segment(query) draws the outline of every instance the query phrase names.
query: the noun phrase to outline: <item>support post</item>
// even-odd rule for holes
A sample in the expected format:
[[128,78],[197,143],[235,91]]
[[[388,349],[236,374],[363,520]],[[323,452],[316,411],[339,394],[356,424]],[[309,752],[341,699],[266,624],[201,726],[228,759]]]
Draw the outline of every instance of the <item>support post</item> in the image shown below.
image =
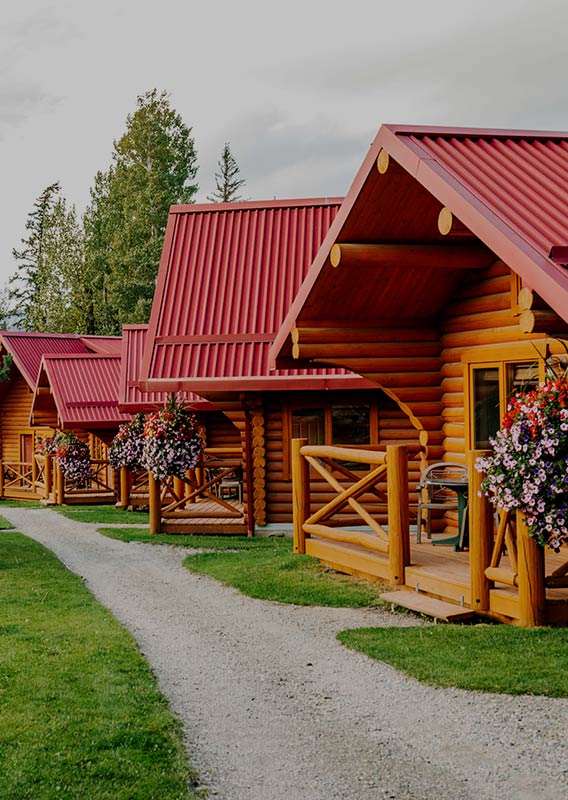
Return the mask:
[[2,460],[0,463],[0,497],[4,497],[4,464]]
[[32,479],[32,491],[36,494],[36,488],[38,473],[36,457],[35,453],[32,453],[31,473]]
[[130,472],[125,466],[121,466],[120,470],[119,489],[119,500],[117,507],[121,509],[125,509],[129,506],[130,484]]
[[149,530],[150,534],[157,534],[161,532],[161,500],[160,481],[154,477],[152,473],[148,473],[149,508]]
[[480,493],[483,476],[475,467],[476,458],[486,455],[488,451],[478,450],[468,452],[468,466],[469,486],[468,490],[470,566],[471,600],[472,609],[478,612],[487,612],[490,608],[490,589],[491,583],[484,572],[490,565],[493,546],[494,525],[493,520],[494,509],[486,496]]
[[61,466],[55,462],[56,482],[56,504],[60,505],[64,505],[65,499],[65,481],[63,472]]
[[302,554],[306,553],[304,523],[310,515],[309,465],[301,454],[301,448],[309,443],[307,438],[292,439],[292,481],[293,503],[293,548],[295,553]]
[[535,538],[530,536],[528,527],[524,521],[522,512],[516,511],[516,518],[519,602],[520,625],[524,627],[537,627],[543,624],[544,620],[545,596],[545,575],[544,552],[542,547]]
[[46,452],[45,457],[44,466],[44,478],[45,482],[44,499],[48,500],[52,491],[53,476],[52,465],[52,459],[50,454]]
[[[185,498],[185,482],[182,478],[174,477],[173,480],[173,490],[176,497],[181,500]],[[185,508],[185,503],[181,506],[179,506],[179,510]]]
[[386,449],[388,522],[390,579],[391,583],[395,585],[404,584],[405,574],[405,566],[410,563],[409,507],[408,484],[408,458],[406,445],[388,445]]

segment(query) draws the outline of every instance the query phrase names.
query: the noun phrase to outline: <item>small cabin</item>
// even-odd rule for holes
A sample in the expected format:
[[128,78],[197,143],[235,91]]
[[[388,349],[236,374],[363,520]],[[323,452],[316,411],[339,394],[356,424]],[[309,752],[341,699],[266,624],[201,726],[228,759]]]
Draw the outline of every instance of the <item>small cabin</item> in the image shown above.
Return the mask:
[[[368,379],[337,366],[297,367],[291,360],[274,371],[268,364],[269,349],[289,307],[340,208],[341,199],[304,199],[300,200],[173,206],[170,213],[140,375],[140,387],[145,391],[192,392],[207,400],[217,412],[215,424],[207,422],[206,443],[219,451],[239,445],[240,486],[233,487],[242,508],[242,528],[252,535],[255,527],[292,525],[292,437],[300,435],[325,446],[338,443],[368,449],[394,441],[408,443],[418,449],[418,431],[395,401]],[[367,498],[378,514],[385,514],[386,496],[380,489]],[[226,532],[223,519],[210,519],[209,532]],[[156,527],[173,531],[175,519],[162,516]],[[314,491],[326,498],[330,492],[324,475]],[[187,530],[187,516],[178,516],[178,530]],[[420,475],[419,460],[412,464],[415,479]],[[343,510],[345,519],[352,514],[349,506]]]
[[[348,572],[359,572],[497,619],[531,624],[568,622],[568,553],[553,554],[528,538],[522,521],[495,530],[492,516],[479,498],[479,476],[474,466],[475,456],[489,447],[489,437],[497,431],[512,389],[533,386],[543,379],[549,357],[565,358],[568,335],[568,192],[568,135],[558,133],[435,128],[384,125],[379,131],[277,335],[271,352],[272,362],[306,368],[328,365],[355,371],[388,394],[416,429],[426,462],[464,463],[469,469],[467,544],[459,548],[437,546],[438,535],[419,543],[408,531],[416,515],[415,497],[406,496],[406,478],[392,472],[400,502],[379,537],[358,539],[312,521],[330,516],[308,500],[296,513],[299,547]],[[437,519],[440,531],[456,535],[456,514]],[[299,462],[315,458],[304,441],[297,446]]]
[[[1,497],[13,499],[42,499],[46,493],[43,459],[39,454],[39,440],[53,434],[58,425],[57,416],[32,419],[32,405],[38,401],[37,388],[42,359],[47,355],[79,357],[96,353],[116,353],[120,347],[120,337],[92,336],[84,337],[72,334],[52,334],[5,331],[0,333],[0,416],[1,464],[0,469]],[[92,456],[97,457],[99,447],[97,438],[92,440]],[[42,402],[49,394],[49,389],[42,389]]]

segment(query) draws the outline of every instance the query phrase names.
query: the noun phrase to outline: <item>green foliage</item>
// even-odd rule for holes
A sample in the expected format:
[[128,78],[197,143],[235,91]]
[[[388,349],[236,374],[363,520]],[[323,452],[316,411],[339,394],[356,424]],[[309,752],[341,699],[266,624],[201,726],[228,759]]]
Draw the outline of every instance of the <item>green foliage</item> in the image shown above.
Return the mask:
[[123,324],[148,322],[169,209],[172,204],[192,202],[198,185],[193,182],[197,172],[196,153],[190,129],[170,106],[168,94],[154,89],[137,98],[137,110],[127,117],[127,129],[121,138],[114,142],[113,162],[108,172],[97,174],[91,194],[91,202],[85,216],[86,250],[86,269],[91,295],[86,307],[90,309],[89,323],[97,332],[120,333]]
[[427,627],[397,628],[369,628],[344,631],[338,635],[339,640],[347,646],[371,657],[385,662],[422,682],[439,687],[455,687],[469,690],[513,694],[533,694],[561,697],[568,696],[568,629],[522,629],[507,625],[489,625],[461,626],[441,624]]
[[233,202],[242,200],[242,196],[239,193],[239,189],[246,183],[245,179],[238,177],[240,171],[236,161],[233,156],[230,149],[228,141],[224,146],[220,159],[218,163],[219,171],[215,173],[215,179],[216,191],[206,198],[212,202]]
[[68,207],[64,198],[60,194],[60,186],[57,182],[48,186],[37,199],[26,223],[27,237],[22,240],[22,250],[13,249],[13,256],[17,263],[16,273],[10,278],[8,297],[12,314],[17,325],[27,330],[38,331],[79,332],[83,322],[77,303],[83,273],[83,242],[82,233],[74,206]]
[[325,567],[317,560],[308,556],[293,554],[291,541],[270,539],[271,545],[253,551],[201,553],[189,556],[183,563],[190,571],[208,575],[238,589],[246,595],[256,598],[298,605],[315,605],[341,607],[353,607],[379,605],[379,593],[385,588],[377,584],[337,573]]
[[35,542],[14,532],[0,533],[0,749],[3,758],[0,773],[0,796],[4,798],[33,798],[39,800],[94,798],[98,800],[148,800],[189,800],[188,772],[180,741],[179,726],[157,688],[154,676],[130,636],[85,588],[80,578],[69,573],[52,554]]
[[13,356],[9,353],[5,353],[2,357],[2,366],[0,369],[0,382],[4,383],[10,381],[11,370],[13,362]]

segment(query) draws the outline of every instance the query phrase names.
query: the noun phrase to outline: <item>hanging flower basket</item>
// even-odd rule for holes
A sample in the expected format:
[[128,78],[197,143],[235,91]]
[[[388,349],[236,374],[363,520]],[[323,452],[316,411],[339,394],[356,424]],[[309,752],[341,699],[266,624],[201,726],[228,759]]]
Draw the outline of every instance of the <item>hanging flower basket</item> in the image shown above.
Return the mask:
[[491,440],[493,453],[477,460],[476,468],[485,474],[482,483],[482,490],[494,505],[505,510],[518,509],[524,513],[529,532],[542,544],[558,552],[562,544],[568,543],[568,381],[564,377],[542,382],[536,390],[512,395],[501,428]]
[[89,448],[87,444],[81,441],[71,432],[56,431],[53,436],[44,438],[40,443],[40,453],[54,455],[56,463],[60,466],[65,478],[75,484],[83,484],[91,478],[91,466]]
[[111,466],[116,469],[124,467],[133,472],[137,472],[144,468],[142,464],[142,460],[144,445],[144,435],[145,415],[142,413],[138,413],[127,423],[121,425],[117,434],[114,438],[108,452],[108,459]]
[[172,395],[161,410],[149,416],[144,424],[144,442],[141,462],[144,467],[158,479],[163,479],[173,476],[182,478],[188,470],[194,468],[202,454],[203,442],[199,434],[196,416],[185,408],[181,399]]

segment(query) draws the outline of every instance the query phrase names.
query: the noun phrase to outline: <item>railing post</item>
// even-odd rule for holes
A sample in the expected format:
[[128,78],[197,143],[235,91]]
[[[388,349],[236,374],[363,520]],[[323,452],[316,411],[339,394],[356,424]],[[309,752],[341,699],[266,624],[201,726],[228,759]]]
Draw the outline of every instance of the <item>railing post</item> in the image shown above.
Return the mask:
[[[189,470],[188,476],[190,481],[194,484],[195,488],[201,487],[204,483],[203,476],[203,469],[200,467],[196,467],[196,468]],[[192,485],[189,483],[185,483],[185,496],[188,497],[192,493],[193,489]],[[197,502],[196,497],[193,497],[188,503],[193,503]]]
[[[181,500],[185,498],[185,482],[182,478],[174,477],[173,480],[173,487],[174,495],[177,496],[177,499]],[[180,509],[185,508],[185,503],[178,508]]]
[[121,509],[126,509],[129,504],[130,487],[131,483],[129,470],[124,465],[120,467],[119,478],[119,500],[116,506]]
[[490,610],[490,582],[486,576],[485,571],[490,565],[493,546],[494,530],[494,508],[485,495],[481,493],[481,484],[484,476],[475,468],[475,463],[478,458],[485,455],[490,451],[478,450],[468,452],[468,476],[469,481],[468,496],[471,600],[472,609],[478,612],[484,612]]
[[0,497],[4,497],[4,462],[0,460]]
[[388,522],[390,582],[395,585],[403,584],[405,576],[405,566],[410,563],[409,508],[408,483],[408,458],[406,445],[388,445],[386,449]]
[[306,554],[304,522],[310,515],[309,465],[301,454],[301,448],[309,443],[306,438],[292,440],[292,480],[293,502],[293,548],[295,553]]
[[32,476],[32,490],[35,494],[36,490],[36,486],[38,473],[35,453],[32,453],[31,478]]
[[45,482],[44,499],[47,500],[49,499],[52,489],[53,474],[52,471],[52,459],[50,454],[46,453],[44,457],[44,480]]
[[63,472],[61,466],[55,462],[56,482],[56,504],[60,505],[64,505],[65,497],[65,480]]
[[149,530],[150,534],[157,534],[161,532],[161,502],[160,481],[154,477],[152,473],[148,473],[149,503]]
[[545,576],[544,553],[543,548],[534,537],[530,537],[528,527],[524,520],[522,512],[516,511],[517,546],[520,625],[524,627],[536,627],[543,624],[545,603]]

